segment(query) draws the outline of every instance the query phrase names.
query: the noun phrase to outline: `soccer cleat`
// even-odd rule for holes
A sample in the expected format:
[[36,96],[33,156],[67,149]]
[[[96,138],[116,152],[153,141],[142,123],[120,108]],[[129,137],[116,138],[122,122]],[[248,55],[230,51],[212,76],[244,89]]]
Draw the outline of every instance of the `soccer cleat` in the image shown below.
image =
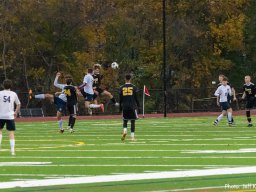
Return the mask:
[[127,134],[125,131],[122,135],[121,140],[122,141],[124,141]]
[[131,137],[131,141],[133,142],[136,141],[135,137]]
[[64,134],[64,129],[63,128],[58,131],[62,134],[63,132]]
[[10,155],[15,156],[16,155],[14,151],[10,153],[12,154]]
[[117,101],[114,105],[117,107],[120,105]]
[[104,104],[100,104],[100,108],[103,113],[104,111]]
[[250,123],[246,126],[249,127],[253,127],[253,124]]
[[235,126],[231,123],[229,123],[228,126],[230,127]]
[[74,129],[72,128],[70,128],[69,131],[70,133],[74,133]]
[[218,125],[218,122],[214,122],[213,125],[216,126]]

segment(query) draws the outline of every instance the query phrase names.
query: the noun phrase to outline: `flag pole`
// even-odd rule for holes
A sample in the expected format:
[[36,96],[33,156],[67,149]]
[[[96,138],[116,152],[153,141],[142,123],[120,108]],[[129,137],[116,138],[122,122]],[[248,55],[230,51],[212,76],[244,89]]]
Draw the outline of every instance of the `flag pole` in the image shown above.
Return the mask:
[[143,119],[144,117],[144,110],[145,96],[145,86],[144,84],[143,91],[143,105],[142,103],[143,107]]

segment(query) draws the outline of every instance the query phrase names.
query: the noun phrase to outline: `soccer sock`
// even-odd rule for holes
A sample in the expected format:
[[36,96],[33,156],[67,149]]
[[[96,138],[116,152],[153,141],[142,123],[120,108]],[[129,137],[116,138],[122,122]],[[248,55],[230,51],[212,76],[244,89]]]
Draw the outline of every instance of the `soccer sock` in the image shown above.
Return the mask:
[[217,119],[213,122],[216,124],[223,118],[223,114],[222,114],[217,117]]
[[72,117],[74,116],[70,115],[69,117],[68,126],[71,127]]
[[228,120],[229,124],[233,123],[232,122],[232,113],[231,112],[227,112]]
[[96,104],[90,104],[89,107],[92,108],[100,108],[100,105]]
[[116,99],[113,97],[114,98],[110,99],[114,104],[116,103]]
[[131,132],[131,137],[134,138],[135,134],[134,132]]
[[76,117],[71,116],[73,117],[72,118],[70,126],[73,130],[74,124],[75,126]]
[[128,121],[127,120],[123,120],[123,132],[126,133],[127,133],[127,127]]
[[250,111],[246,111],[246,114],[249,125],[251,122],[251,120]]
[[63,120],[62,119],[58,121],[59,127],[61,129],[63,129]]
[[10,145],[12,154],[13,153],[15,152],[15,140],[14,139],[10,139]]
[[37,99],[45,99],[45,95],[43,94],[39,94],[34,96],[36,100]]
[[135,131],[135,120],[131,120],[131,132],[134,133]]

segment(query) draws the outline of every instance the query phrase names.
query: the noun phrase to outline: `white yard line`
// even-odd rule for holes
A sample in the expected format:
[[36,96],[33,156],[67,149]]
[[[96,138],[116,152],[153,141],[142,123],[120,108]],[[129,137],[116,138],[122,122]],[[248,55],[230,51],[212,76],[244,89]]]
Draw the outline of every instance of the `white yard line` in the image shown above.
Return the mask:
[[0,166],[36,166],[45,165],[45,166],[50,164],[53,162],[0,162]]
[[27,181],[0,182],[0,189],[5,189],[19,187],[37,187],[61,185],[76,184],[100,183],[107,182],[135,181],[141,180],[154,179],[166,179],[181,178],[192,177],[209,176],[222,175],[241,174],[256,173],[256,166],[251,167],[225,168],[212,169],[202,170],[178,171],[151,173],[126,174],[124,175],[104,175],[100,176],[82,177],[75,177],[56,179],[43,179]]

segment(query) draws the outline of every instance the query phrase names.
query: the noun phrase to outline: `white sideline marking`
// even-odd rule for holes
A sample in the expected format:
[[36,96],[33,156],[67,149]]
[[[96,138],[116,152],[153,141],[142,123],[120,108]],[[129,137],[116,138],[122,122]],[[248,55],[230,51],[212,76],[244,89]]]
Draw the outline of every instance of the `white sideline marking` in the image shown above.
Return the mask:
[[52,163],[53,162],[0,162],[0,166],[32,166],[39,165],[37,166],[44,165],[48,165]]
[[136,180],[159,179],[165,179],[180,178],[193,177],[206,176],[223,175],[252,173],[256,173],[256,166],[252,166],[250,167],[225,168],[212,169],[202,170],[180,171],[163,172],[153,173],[126,174],[124,175],[104,175],[100,176],[82,177],[78,177],[74,178],[72,177],[68,178],[54,179],[45,179],[26,181],[0,182],[0,189],[3,189],[19,187],[33,187],[52,186],[56,185],[79,184],[98,183],[107,182],[111,182],[132,181]]
[[166,190],[152,191],[146,191],[149,192],[173,192],[188,191],[195,191],[202,190],[217,189],[221,189],[219,188],[225,189],[225,186],[213,186],[211,187],[207,187],[193,188],[179,189]]
[[199,154],[197,153],[204,154],[221,154],[226,153],[230,154],[239,153],[254,153],[256,152],[256,148],[250,148],[246,149],[232,150],[191,150],[183,152],[180,153],[186,153]]

